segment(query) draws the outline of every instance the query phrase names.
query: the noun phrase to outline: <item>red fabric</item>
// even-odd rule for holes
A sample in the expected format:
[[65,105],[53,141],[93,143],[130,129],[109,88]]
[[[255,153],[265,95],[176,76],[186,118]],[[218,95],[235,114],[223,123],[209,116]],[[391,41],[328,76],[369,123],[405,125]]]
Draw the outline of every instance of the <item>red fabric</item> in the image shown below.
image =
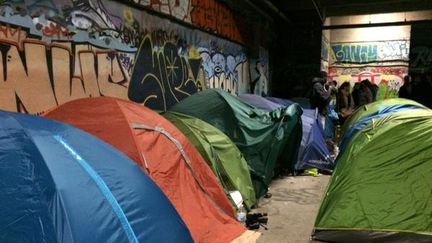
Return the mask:
[[[246,231],[245,227],[238,223],[234,218],[234,211],[217,178],[196,149],[178,129],[164,118],[155,112],[141,105],[128,101],[105,97],[81,99],[69,102],[49,112],[44,116],[71,124],[88,132],[111,144],[139,164],[145,170],[164,192],[177,210],[188,227],[195,242],[229,242],[236,238]],[[191,162],[192,170],[188,165],[173,142],[164,135],[158,132],[131,128],[131,122],[151,126],[160,126],[179,141]],[[204,189],[200,188],[200,183]]]

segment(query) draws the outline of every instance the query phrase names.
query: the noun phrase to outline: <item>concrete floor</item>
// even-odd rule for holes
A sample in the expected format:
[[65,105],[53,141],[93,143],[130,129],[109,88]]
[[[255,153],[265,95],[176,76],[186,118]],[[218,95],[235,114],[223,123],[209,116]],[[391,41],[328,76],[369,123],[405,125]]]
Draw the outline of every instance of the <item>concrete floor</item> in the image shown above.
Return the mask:
[[261,199],[259,203],[259,208],[253,211],[260,212],[268,212],[268,231],[261,226],[259,230],[262,234],[257,243],[276,243],[280,242],[287,243],[295,243],[310,242],[310,237],[313,227],[316,215],[324,192],[327,184],[330,177],[325,175],[321,175],[317,177],[308,176],[286,177],[274,180],[270,186],[270,191],[273,196],[269,199]]

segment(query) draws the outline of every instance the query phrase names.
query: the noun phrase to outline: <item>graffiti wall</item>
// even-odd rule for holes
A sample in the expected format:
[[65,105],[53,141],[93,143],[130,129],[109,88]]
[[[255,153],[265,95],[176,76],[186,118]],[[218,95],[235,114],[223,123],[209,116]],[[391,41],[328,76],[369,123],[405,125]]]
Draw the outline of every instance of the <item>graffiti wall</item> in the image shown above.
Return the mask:
[[[419,73],[424,73],[431,72],[432,70],[432,46],[424,46],[419,45],[412,48],[411,53],[410,65],[410,69],[412,72]],[[431,45],[432,45],[432,39],[431,41]]]
[[334,54],[334,61],[337,63],[365,63],[372,62],[395,61],[395,60],[408,61],[409,59],[409,41],[403,40],[398,40],[394,41],[369,42],[365,43],[350,43],[332,44],[332,50]]
[[368,79],[374,84],[379,86],[378,98],[385,98],[396,97],[399,89],[403,84],[403,77],[408,74],[409,51],[410,43],[406,40],[393,40],[389,41],[364,42],[358,43],[331,43],[330,63],[328,70],[328,79],[337,81],[339,85],[346,81],[350,82],[352,86],[357,82]]
[[392,98],[397,97],[397,94],[400,88],[403,84],[403,80],[404,76],[408,74],[408,66],[398,66],[386,67],[353,67],[349,68],[345,67],[329,67],[328,78],[330,80],[336,80],[340,86],[343,82],[350,82],[352,88],[356,83],[366,79],[379,86],[378,94],[377,95],[377,99],[381,99]]
[[268,51],[261,47],[259,49],[259,57],[252,59],[252,63],[250,66],[251,70],[250,72],[251,74],[250,93],[252,93],[263,96],[269,96],[269,79],[270,81],[269,56]]
[[[1,54],[0,77],[0,109],[32,113],[40,113],[71,100],[83,97],[109,96],[132,100],[158,110],[164,110],[184,98],[204,88],[213,87],[221,88],[234,94],[248,92],[250,83],[248,56],[244,47],[234,43],[197,30],[192,30],[180,25],[114,1],[90,0],[13,0],[0,3],[0,50]],[[173,8],[169,11],[180,16],[182,10]]]
[[198,27],[200,27],[221,35],[229,39],[242,43],[244,43],[244,39],[241,30],[239,26],[243,25],[241,18],[236,17],[235,13],[225,5],[219,1],[215,0],[129,0],[129,1],[152,9],[171,16],[183,21],[190,23]]

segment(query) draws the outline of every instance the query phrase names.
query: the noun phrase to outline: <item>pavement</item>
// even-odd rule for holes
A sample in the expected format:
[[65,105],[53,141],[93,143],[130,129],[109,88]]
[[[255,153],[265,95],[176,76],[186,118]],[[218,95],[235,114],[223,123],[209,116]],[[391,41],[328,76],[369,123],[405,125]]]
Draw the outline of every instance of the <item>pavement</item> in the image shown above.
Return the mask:
[[263,198],[259,201],[258,208],[253,210],[255,212],[268,213],[268,218],[267,231],[262,226],[258,231],[262,233],[257,243],[296,243],[311,242],[310,238],[316,215],[318,211],[320,203],[330,177],[327,175],[321,175],[316,177],[310,176],[291,176],[275,179],[270,186],[270,192],[273,196],[269,199]]

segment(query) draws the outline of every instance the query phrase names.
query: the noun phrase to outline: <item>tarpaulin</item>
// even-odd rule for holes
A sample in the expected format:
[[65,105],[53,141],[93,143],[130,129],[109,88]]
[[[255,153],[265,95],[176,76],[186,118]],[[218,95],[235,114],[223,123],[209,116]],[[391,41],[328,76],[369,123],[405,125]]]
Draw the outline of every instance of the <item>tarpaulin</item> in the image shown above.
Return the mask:
[[[317,119],[317,111],[314,109],[307,109],[303,108],[303,112],[301,116],[302,132],[301,144],[299,148],[297,160],[294,166],[295,171],[299,171],[312,168],[316,168],[326,170],[333,170],[334,162],[326,145],[324,132]],[[239,97],[246,102],[256,107],[270,111],[285,106],[289,106],[295,103],[289,100],[273,97],[262,97],[255,95],[240,95]]]

